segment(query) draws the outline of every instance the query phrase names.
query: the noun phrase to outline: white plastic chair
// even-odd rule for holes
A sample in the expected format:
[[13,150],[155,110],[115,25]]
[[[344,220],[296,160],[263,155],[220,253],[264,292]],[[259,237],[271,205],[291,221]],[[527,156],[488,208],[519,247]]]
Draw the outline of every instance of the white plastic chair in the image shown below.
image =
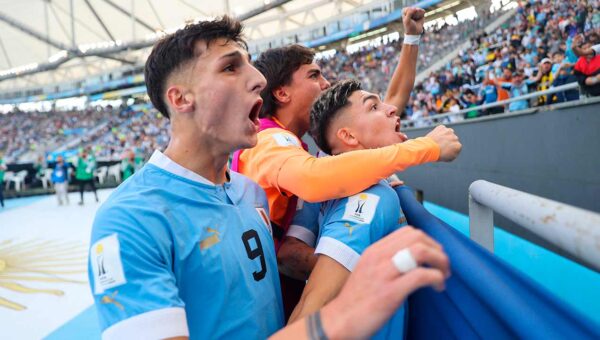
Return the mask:
[[107,177],[110,176],[114,176],[118,184],[119,183],[121,182],[121,165],[122,164],[118,163],[114,165],[113,165],[108,168],[108,172]]
[[27,176],[28,172],[27,170],[22,170],[18,172],[8,181],[15,183],[15,190],[19,193],[22,189],[23,183],[24,185],[25,177]]
[[5,186],[5,190],[7,190],[9,189],[10,181],[14,176],[14,172],[12,171],[6,171],[4,177]]
[[94,175],[98,178],[99,184],[103,184],[107,176],[108,172],[108,167],[106,166],[102,166],[94,171]]
[[51,181],[52,174],[54,170],[50,168],[46,168],[48,169],[44,169],[41,177],[40,178],[42,185],[44,189],[48,189],[47,188]]

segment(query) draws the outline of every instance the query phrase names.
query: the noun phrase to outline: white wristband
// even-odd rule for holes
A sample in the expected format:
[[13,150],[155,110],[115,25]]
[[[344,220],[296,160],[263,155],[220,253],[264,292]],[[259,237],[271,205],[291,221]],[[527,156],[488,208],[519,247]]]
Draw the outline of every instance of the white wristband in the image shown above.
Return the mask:
[[421,35],[404,35],[404,37],[403,44],[412,45],[419,45],[420,39],[421,39]]

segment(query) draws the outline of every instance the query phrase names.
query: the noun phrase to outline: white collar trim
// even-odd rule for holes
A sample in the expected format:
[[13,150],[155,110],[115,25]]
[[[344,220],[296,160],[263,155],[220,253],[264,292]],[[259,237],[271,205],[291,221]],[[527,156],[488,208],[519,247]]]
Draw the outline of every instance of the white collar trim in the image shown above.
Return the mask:
[[187,169],[175,162],[158,150],[155,150],[150,159],[149,163],[154,165],[166,171],[195,182],[207,185],[215,186],[215,183],[214,183],[192,171]]

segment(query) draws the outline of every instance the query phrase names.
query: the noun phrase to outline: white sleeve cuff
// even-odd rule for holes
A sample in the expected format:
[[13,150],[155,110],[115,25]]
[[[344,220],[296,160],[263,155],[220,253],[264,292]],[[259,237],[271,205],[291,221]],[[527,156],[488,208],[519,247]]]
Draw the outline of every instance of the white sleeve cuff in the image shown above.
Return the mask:
[[333,238],[324,236],[320,238],[317,246],[315,250],[315,254],[323,254],[328,256],[335,260],[342,265],[347,269],[352,272],[354,268],[358,262],[360,255],[349,246]]
[[315,245],[316,236],[313,232],[306,228],[298,225],[291,225],[288,230],[286,236],[289,236],[294,237],[304,242],[311,247],[314,247]]
[[117,339],[161,339],[182,336],[189,336],[185,310],[180,307],[174,307],[156,310],[137,315],[117,323],[106,329],[102,334],[102,340]]
[[595,53],[595,55],[600,55],[600,44],[597,44],[591,47],[592,49]]

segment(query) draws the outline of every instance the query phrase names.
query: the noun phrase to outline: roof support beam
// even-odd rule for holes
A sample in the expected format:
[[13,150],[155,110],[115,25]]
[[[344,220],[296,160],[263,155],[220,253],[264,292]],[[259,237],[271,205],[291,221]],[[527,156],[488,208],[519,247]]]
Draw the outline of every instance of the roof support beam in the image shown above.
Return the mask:
[[147,2],[149,5],[156,18],[159,23],[161,27],[159,28],[164,29],[165,27],[165,26],[160,17],[158,13],[152,3],[151,0],[147,0]]
[[264,12],[271,10],[271,9],[279,7],[293,0],[277,0],[272,2],[245,13],[236,18],[239,19],[237,20],[243,21],[263,13]]
[[146,22],[142,20],[136,16],[114,2],[110,0],[104,0],[105,2],[118,11],[127,16],[129,16],[139,24],[153,33],[157,30],[154,28]]
[[91,3],[90,4],[89,0],[84,0],[84,1],[92,13],[95,17],[106,33],[110,39],[110,40],[115,41],[117,41],[116,40],[106,26],[101,18],[95,10]]
[[47,37],[43,34],[29,27],[22,23],[17,21],[1,12],[0,13],[0,21],[4,22],[26,34],[31,36],[45,43],[57,48],[61,50],[69,50],[69,47],[59,42],[54,40],[51,38]]
[[0,39],[0,46],[2,50],[7,63],[10,68],[14,67],[13,66],[6,49],[4,44],[1,38]]
[[70,12],[71,32],[71,45],[74,49],[76,46],[75,27],[74,7],[74,0],[70,0]]

